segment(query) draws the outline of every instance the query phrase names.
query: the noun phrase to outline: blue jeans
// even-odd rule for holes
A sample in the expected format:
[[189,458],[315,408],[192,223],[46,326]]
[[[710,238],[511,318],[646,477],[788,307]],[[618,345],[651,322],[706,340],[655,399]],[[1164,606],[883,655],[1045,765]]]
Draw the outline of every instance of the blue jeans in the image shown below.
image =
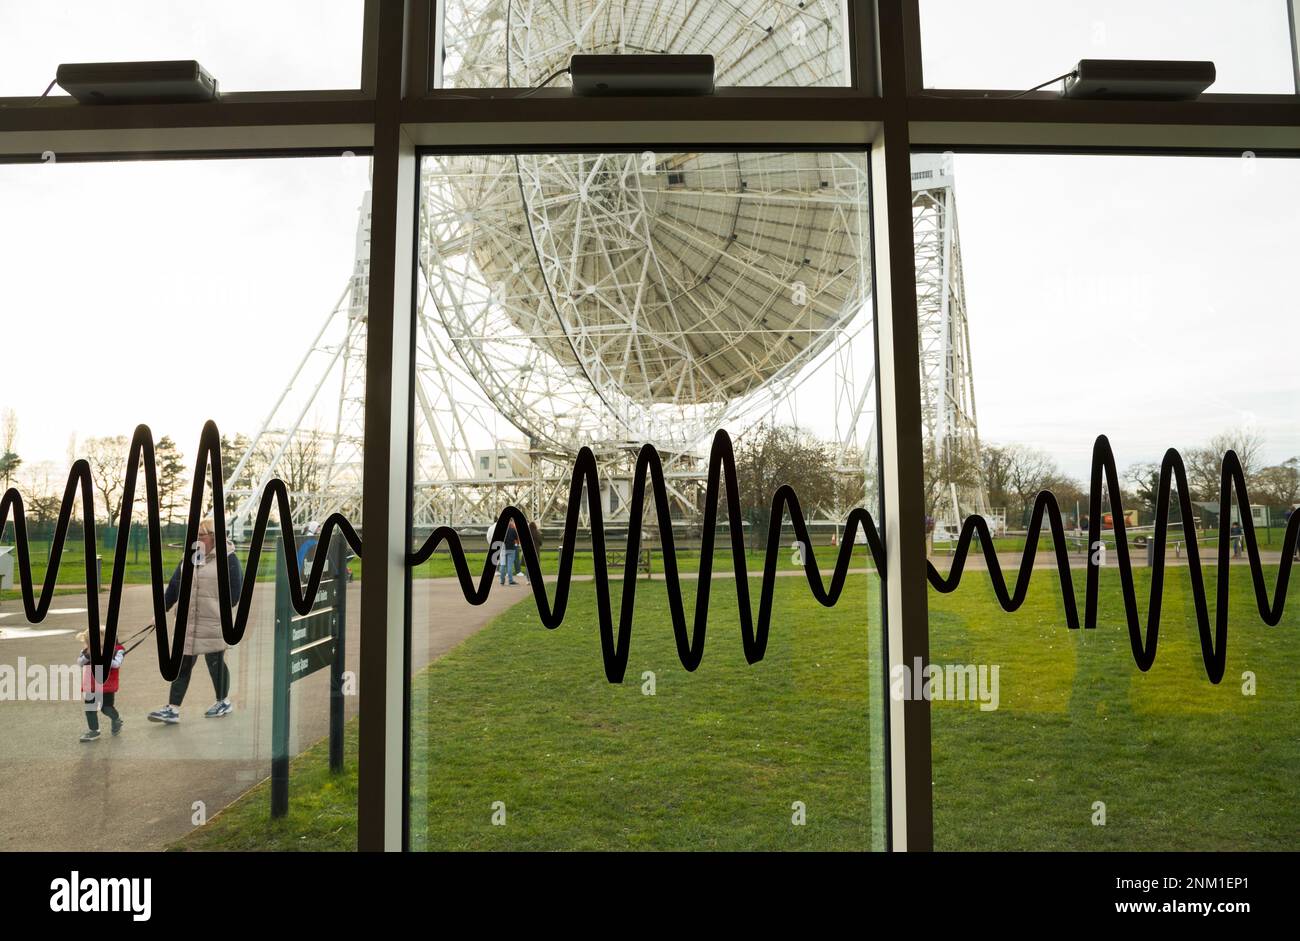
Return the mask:
[[499,582],[505,585],[507,573],[508,574],[510,583],[514,585],[515,579],[515,561],[517,553],[517,548],[506,548],[501,550],[501,558],[498,568]]

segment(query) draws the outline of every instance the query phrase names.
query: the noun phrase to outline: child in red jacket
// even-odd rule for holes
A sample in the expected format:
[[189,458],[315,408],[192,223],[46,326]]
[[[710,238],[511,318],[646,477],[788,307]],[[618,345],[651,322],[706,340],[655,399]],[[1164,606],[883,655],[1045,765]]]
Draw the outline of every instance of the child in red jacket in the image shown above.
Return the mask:
[[103,667],[95,668],[91,662],[88,633],[84,631],[76,636],[83,646],[76,662],[82,667],[82,687],[88,731],[81,735],[80,742],[96,741],[100,736],[98,712],[102,711],[111,721],[111,734],[116,737],[121,731],[123,720],[113,704],[119,685],[119,671],[126,652],[125,647],[120,643],[116,645],[107,676],[102,683],[96,683],[96,672],[102,677]]

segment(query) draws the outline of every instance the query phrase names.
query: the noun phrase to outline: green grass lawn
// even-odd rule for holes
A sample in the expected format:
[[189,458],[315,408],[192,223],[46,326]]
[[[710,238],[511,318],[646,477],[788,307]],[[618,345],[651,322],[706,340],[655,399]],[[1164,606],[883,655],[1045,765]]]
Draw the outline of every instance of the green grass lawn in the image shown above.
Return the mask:
[[[86,582],[85,553],[84,544],[80,539],[66,542],[60,559],[56,586],[84,586]],[[147,584],[150,580],[149,552],[146,546],[137,550],[129,547],[126,553],[124,584]],[[30,545],[32,574],[38,592],[47,572],[50,549],[48,542],[34,542]],[[101,589],[106,590],[112,576],[115,554],[113,549],[101,547],[97,553],[100,559]],[[180,548],[165,548],[163,554],[163,579],[168,579],[183,557]],[[271,554],[263,554],[260,567],[259,581],[274,576],[274,568],[268,564]],[[242,546],[239,555],[241,562],[246,561],[247,553]],[[20,577],[15,553],[14,577]]]
[[[576,584],[568,621],[554,632],[543,630],[531,605],[518,605],[420,674],[413,687],[412,846],[423,849],[871,849],[883,840],[878,688],[870,692],[864,615],[878,597],[869,575],[854,578],[839,608],[827,611],[812,601],[801,579],[781,580],[768,657],[753,667],[744,663],[732,589],[715,585],[708,643],[700,670],[688,675],[677,660],[662,584],[639,592],[627,679],[620,687],[604,682],[591,584]],[[1038,572],[1022,612],[1003,615],[981,573],[972,573],[955,595],[931,594],[931,662],[999,665],[999,709],[985,712],[972,702],[933,703],[935,830],[939,849],[1295,849],[1300,836],[1299,609],[1293,605],[1275,630],[1257,621],[1247,568],[1232,570],[1232,609],[1227,676],[1217,688],[1204,677],[1185,570],[1169,571],[1158,661],[1145,675],[1132,662],[1115,570],[1103,574],[1102,626],[1092,632],[1067,630],[1054,576]],[[355,846],[355,762],[337,779],[327,774],[324,742],[294,762],[290,817],[268,826],[265,784],[178,844],[178,848],[350,849]],[[1257,677],[1257,696],[1242,696],[1241,674],[1248,669]],[[807,806],[807,826],[791,826],[792,801]],[[657,696],[641,694],[644,670],[656,672]],[[491,825],[494,801],[505,804],[506,826]],[[1097,801],[1105,803],[1106,826],[1092,825]],[[1147,573],[1138,569],[1139,597],[1146,599]]]
[[[1258,527],[1255,532],[1257,545],[1262,548],[1277,551],[1282,548],[1286,526]],[[993,542],[998,552],[1023,552],[1028,538],[1022,534],[994,537]],[[1181,523],[1170,523],[1166,534],[1167,556],[1175,558],[1176,544],[1184,544],[1180,550],[1186,555],[1185,535]],[[1202,553],[1218,553],[1219,532],[1217,528],[1198,531],[1198,540]],[[1131,527],[1126,533],[1131,552],[1140,562],[1145,560],[1145,545],[1134,547],[1134,538],[1149,539],[1154,537],[1148,529],[1134,534]],[[1081,546],[1086,545],[1088,537],[1086,531],[1081,537],[1075,537],[1072,530],[1066,530],[1066,547],[1075,552],[1081,552]],[[1053,551],[1054,543],[1050,530],[1045,528],[1040,532],[1037,549],[1040,554]],[[957,539],[943,540],[934,541],[935,551],[944,556],[956,543]],[[1102,531],[1101,539],[1110,551],[1115,551],[1116,533],[1113,529]]]
[[[836,610],[820,608],[795,578],[779,584],[767,657],[752,667],[744,661],[733,584],[716,581],[704,659],[696,674],[688,674],[677,659],[663,582],[641,583],[626,683],[614,687],[605,680],[596,625],[594,588],[583,586],[564,625],[548,633],[531,607],[521,605],[428,669],[412,692],[412,713],[421,719],[412,744],[412,846],[431,849],[865,849],[884,838],[877,818],[883,808],[871,785],[872,728],[867,715],[867,605],[877,597],[866,576],[858,576]],[[795,800],[807,807],[807,826],[790,824]],[[506,807],[507,825],[489,825],[495,801]],[[642,690],[646,671],[655,672],[655,696]]]
[[[11,601],[21,601],[24,596],[20,588],[0,590],[0,602]],[[84,589],[69,587],[56,587],[53,592],[54,597],[73,595],[84,595]],[[34,596],[39,600],[41,587],[38,583],[34,589]],[[13,610],[21,611],[21,605]]]
[[292,761],[289,809],[286,816],[275,821],[270,818],[270,786],[268,779],[252,788],[233,804],[168,848],[177,851],[255,851],[281,852],[292,851],[355,851],[357,842],[357,763],[358,723],[355,719],[345,725],[345,769],[337,775],[329,771],[327,739],[306,750]]
[[[1270,629],[1258,620],[1247,567],[1232,568],[1227,670],[1222,684],[1211,686],[1204,673],[1186,569],[1168,570],[1157,661],[1146,675],[1133,665],[1116,570],[1104,572],[1099,628],[1069,632],[1053,573],[1036,571],[1025,607],[1016,616],[1003,615],[985,578],[970,576],[953,596],[931,596],[931,660],[936,663],[986,662],[1000,664],[1001,703],[998,711],[983,713],[959,703],[933,703],[934,804],[937,847],[945,849],[1194,850],[1296,849],[1300,844],[1300,631],[1300,605],[1290,604],[1280,626]],[[1137,570],[1139,609],[1145,622],[1149,574]],[[1243,696],[1244,671],[1257,677],[1257,696]],[[1106,826],[1092,825],[1093,803],[1105,803]],[[1267,568],[1270,591],[1277,567]]]

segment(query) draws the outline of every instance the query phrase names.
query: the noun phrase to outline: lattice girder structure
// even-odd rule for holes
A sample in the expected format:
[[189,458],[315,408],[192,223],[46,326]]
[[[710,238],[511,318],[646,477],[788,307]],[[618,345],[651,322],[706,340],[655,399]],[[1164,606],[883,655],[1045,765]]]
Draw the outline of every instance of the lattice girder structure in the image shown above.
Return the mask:
[[974,392],[974,381],[951,156],[945,155],[917,155],[913,157],[913,220],[916,254],[916,275],[922,396],[922,417],[928,474],[938,474],[942,494],[934,511],[937,524],[959,524],[968,514],[988,515]]

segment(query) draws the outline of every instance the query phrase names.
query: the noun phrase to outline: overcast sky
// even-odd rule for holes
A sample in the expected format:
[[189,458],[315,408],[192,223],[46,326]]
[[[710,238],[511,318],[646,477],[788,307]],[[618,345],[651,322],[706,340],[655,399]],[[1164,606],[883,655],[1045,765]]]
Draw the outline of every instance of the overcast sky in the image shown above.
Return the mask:
[[[1300,336],[1293,288],[1300,195],[1300,162],[1237,159],[957,156],[955,165],[981,434],[988,441],[1022,441],[1054,453],[1068,471],[1083,476],[1094,435],[1110,434],[1121,464],[1158,458],[1166,446],[1193,446],[1231,425],[1251,425],[1266,436],[1269,461],[1300,454],[1300,374],[1291,355]],[[0,167],[0,310],[4,333],[0,404],[19,414],[18,452],[28,461],[53,460],[65,471],[69,435],[127,434],[142,421],[192,453],[203,419],[214,417],[225,431],[255,431],[352,272],[357,208],[366,188],[366,160],[353,158],[75,165],[52,163]],[[236,3],[31,3],[0,0],[0,95],[40,93],[60,60],[196,56],[229,88],[338,86],[359,71],[360,2]],[[973,3],[924,1],[928,84],[1027,87],[1061,72],[1083,55],[1205,56],[1217,59],[1222,90],[1286,91],[1290,78],[1282,0],[1223,3],[990,3],[1006,13],[981,24],[968,15]],[[188,10],[220,8],[226,25],[214,14],[191,29]],[[1134,7],[1164,18],[1141,19]]]
[[1070,70],[1080,58],[1201,59],[1215,61],[1217,78],[1211,92],[1291,94],[1294,89],[1286,0],[920,0],[923,38],[923,63],[926,87],[947,88],[1028,89]]
[[[59,63],[167,59],[196,59],[217,79],[223,91],[360,88],[363,0],[38,0],[0,0],[0,96],[39,95],[54,77]],[[63,94],[57,85],[50,94]]]

